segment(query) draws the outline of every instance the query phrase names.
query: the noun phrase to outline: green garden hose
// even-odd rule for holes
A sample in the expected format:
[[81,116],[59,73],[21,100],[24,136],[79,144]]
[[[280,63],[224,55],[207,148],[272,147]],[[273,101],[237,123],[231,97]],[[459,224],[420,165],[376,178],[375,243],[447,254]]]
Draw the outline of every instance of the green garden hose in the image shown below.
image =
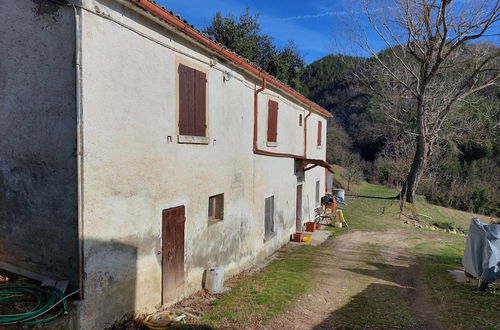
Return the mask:
[[[0,314],[0,325],[18,324],[25,325],[34,325],[42,323],[46,323],[58,317],[63,314],[67,313],[67,304],[66,299],[78,291],[64,297],[62,292],[55,288],[31,286],[0,286],[0,305],[11,304],[30,301],[36,303],[35,307],[28,311],[14,314]],[[48,312],[61,302],[62,302],[62,307],[57,313],[49,317],[42,319],[37,319]]]

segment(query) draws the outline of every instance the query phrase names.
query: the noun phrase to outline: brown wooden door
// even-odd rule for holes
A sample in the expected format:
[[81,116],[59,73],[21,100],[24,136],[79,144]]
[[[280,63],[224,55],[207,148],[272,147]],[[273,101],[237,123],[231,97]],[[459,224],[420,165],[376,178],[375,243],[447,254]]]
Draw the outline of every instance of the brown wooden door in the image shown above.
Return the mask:
[[182,293],[182,289],[184,284],[184,239],[185,217],[185,205],[173,208],[163,210],[162,219],[162,302],[165,303],[172,300]]
[[302,231],[302,185],[297,185],[296,207],[296,231],[298,232]]

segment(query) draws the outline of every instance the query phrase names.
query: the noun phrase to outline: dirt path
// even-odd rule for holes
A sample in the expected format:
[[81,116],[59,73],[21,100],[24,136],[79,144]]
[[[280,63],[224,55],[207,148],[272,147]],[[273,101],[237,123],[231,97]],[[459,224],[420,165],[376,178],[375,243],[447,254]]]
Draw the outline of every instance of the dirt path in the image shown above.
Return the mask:
[[[293,308],[260,326],[261,329],[323,329],[346,328],[405,328],[438,329],[443,328],[440,322],[438,313],[430,298],[429,290],[423,282],[412,252],[412,247],[426,238],[413,232],[403,231],[388,231],[384,232],[352,232],[327,241],[321,247],[321,251],[316,257],[316,265],[319,274],[316,280],[318,285]],[[372,323],[374,319],[379,320],[376,324]]]

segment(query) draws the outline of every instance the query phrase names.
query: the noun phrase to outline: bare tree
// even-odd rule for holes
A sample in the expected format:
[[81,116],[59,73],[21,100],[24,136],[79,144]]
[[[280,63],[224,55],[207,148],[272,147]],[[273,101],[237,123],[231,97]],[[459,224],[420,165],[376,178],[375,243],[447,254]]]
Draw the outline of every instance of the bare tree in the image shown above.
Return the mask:
[[[364,9],[371,28],[387,46],[386,50],[379,52],[374,51],[367,37],[363,39],[358,38],[357,42],[372,55],[371,88],[377,88],[376,84],[382,84],[384,93],[385,106],[391,110],[384,112],[397,123],[408,128],[408,134],[414,135],[414,156],[399,197],[403,197],[407,202],[414,203],[417,187],[427,166],[436,141],[440,136],[444,127],[456,121],[455,112],[476,93],[486,88],[498,86],[500,69],[500,48],[491,43],[478,42],[497,26],[500,19],[500,0],[477,0],[473,1],[457,0],[379,0],[376,7],[373,0],[366,0]],[[373,71],[377,76],[375,85],[373,81]],[[373,8],[386,8],[379,11]],[[361,77],[364,71],[359,71]]]
[[347,166],[347,170],[345,174],[347,181],[347,191],[351,191],[350,186],[351,183],[356,184],[358,184],[364,179],[363,170],[361,166],[362,162],[361,157],[358,155],[352,155],[349,159]]

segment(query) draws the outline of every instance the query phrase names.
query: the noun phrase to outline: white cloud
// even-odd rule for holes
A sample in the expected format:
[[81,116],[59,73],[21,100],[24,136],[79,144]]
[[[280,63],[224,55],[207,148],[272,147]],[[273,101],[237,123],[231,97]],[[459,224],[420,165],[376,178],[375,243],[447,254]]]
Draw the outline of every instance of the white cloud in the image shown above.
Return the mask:
[[[344,16],[361,15],[367,13],[364,11],[327,11],[314,14],[302,15],[297,16],[281,17],[263,18],[262,21],[290,21],[294,20],[313,19],[330,16],[330,17],[337,16]],[[389,8],[379,8],[377,9],[369,10],[369,13],[375,13],[383,11]]]

